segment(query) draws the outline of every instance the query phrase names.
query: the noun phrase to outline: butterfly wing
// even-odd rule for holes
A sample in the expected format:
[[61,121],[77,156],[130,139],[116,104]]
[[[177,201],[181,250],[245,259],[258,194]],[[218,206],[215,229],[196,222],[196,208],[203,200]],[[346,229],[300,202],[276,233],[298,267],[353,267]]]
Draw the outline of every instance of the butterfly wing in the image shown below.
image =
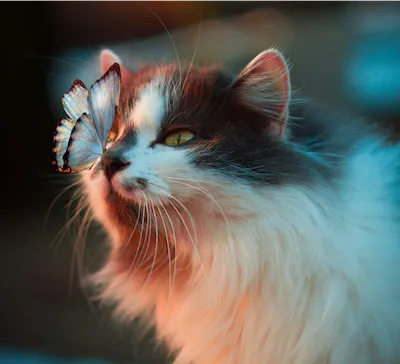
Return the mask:
[[71,87],[69,91],[64,94],[62,98],[62,105],[69,118],[61,120],[56,129],[53,140],[53,160],[52,164],[57,167],[60,172],[64,172],[64,160],[63,158],[67,150],[71,134],[76,122],[83,113],[88,113],[88,105],[87,98],[89,93],[86,87],[82,81],[76,80]]
[[115,114],[119,99],[121,80],[121,75],[120,66],[115,62],[102,77],[91,86],[88,99],[89,113],[91,115],[94,122],[101,145],[104,147],[106,143],[111,130]]
[[94,123],[90,115],[84,113],[77,121],[71,133],[66,152],[63,157],[64,162],[63,165],[63,171],[71,173],[81,172],[92,167],[98,158],[102,155],[103,147],[97,134],[97,131]]
[[101,155],[112,127],[116,109],[119,100],[121,77],[119,64],[114,64],[110,68],[100,79],[93,84],[89,92],[82,81],[76,80],[71,87],[69,91],[64,94],[62,100],[63,107],[69,118],[62,120],[57,127],[54,137],[53,154],[53,165],[57,166],[58,171],[72,173],[82,171],[91,167]]
[[65,111],[70,118],[76,122],[84,113],[89,113],[88,102],[87,100],[89,92],[83,82],[79,80],[75,80],[69,91],[64,94],[62,98],[62,104]]
[[53,160],[52,164],[57,167],[57,169],[61,172],[63,171],[63,167],[64,163],[63,156],[67,150],[70,137],[73,129],[75,125],[75,121],[67,118],[60,121],[58,125],[54,134],[53,143]]

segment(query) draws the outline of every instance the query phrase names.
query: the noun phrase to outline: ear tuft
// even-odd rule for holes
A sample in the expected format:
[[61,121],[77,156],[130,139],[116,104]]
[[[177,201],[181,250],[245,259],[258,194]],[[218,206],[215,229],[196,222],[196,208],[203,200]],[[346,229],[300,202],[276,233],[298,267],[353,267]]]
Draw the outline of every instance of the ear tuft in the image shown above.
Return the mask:
[[238,93],[240,98],[245,104],[254,109],[265,114],[270,117],[271,122],[268,128],[271,133],[279,137],[283,136],[287,122],[291,92],[289,68],[283,56],[278,50],[271,49],[262,52],[251,61],[243,70],[236,79],[234,86]]

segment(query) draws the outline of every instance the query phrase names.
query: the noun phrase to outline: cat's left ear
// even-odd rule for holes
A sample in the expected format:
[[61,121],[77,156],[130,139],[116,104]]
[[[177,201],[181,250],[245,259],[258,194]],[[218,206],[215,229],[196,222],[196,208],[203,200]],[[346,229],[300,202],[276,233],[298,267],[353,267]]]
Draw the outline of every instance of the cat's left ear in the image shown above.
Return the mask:
[[244,68],[235,81],[233,87],[239,98],[248,106],[255,110],[266,114],[271,121],[267,131],[278,137],[283,137],[287,123],[289,106],[291,91],[289,68],[282,54],[274,49],[263,51],[257,56]]

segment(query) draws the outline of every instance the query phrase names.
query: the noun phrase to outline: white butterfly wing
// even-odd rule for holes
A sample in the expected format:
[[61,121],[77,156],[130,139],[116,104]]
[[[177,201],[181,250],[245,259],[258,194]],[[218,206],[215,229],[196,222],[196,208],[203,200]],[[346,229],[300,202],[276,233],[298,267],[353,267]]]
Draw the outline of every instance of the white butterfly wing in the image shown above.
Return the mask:
[[88,99],[89,112],[94,122],[101,145],[104,147],[106,143],[111,130],[119,100],[121,80],[120,66],[115,62],[102,77],[91,86]]
[[67,150],[63,157],[64,162],[63,169],[65,172],[74,173],[83,171],[83,170],[91,168],[99,157],[101,157],[103,151],[103,147],[97,134],[97,131],[94,123],[90,115],[84,113],[77,121],[71,133],[68,145]]
[[68,119],[62,119],[59,123],[54,134],[53,143],[53,160],[52,164],[57,167],[59,171],[62,171],[64,163],[63,157],[68,148],[68,144],[70,139],[71,133],[75,125],[75,121]]
[[75,80],[69,91],[64,94],[62,98],[62,104],[65,111],[70,118],[76,122],[81,116],[85,113],[89,114],[88,101],[88,96],[89,92],[83,82],[79,80]]

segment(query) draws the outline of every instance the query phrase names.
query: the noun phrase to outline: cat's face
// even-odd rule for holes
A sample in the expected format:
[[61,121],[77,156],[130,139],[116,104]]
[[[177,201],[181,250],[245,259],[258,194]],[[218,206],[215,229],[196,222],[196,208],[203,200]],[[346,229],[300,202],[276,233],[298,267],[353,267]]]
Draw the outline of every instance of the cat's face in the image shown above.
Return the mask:
[[[246,206],[246,198],[257,193],[257,188],[263,185],[285,183],[296,177],[296,171],[299,167],[296,156],[282,140],[281,136],[286,117],[289,87],[285,91],[271,85],[271,73],[267,74],[268,56],[261,66],[255,61],[246,68],[242,76],[235,79],[217,70],[201,70],[194,68],[181,71],[173,66],[148,68],[131,74],[124,70],[122,93],[114,128],[114,140],[109,143],[102,159],[95,167],[85,173],[84,179],[94,212],[108,228],[128,233],[138,221],[155,220],[165,213],[182,223],[186,214],[198,219],[205,215],[209,218],[222,214],[226,216],[245,216],[246,210],[251,211],[251,206]],[[279,82],[285,82],[282,77],[287,69],[279,69]],[[259,84],[262,74],[266,83],[262,89]]]

